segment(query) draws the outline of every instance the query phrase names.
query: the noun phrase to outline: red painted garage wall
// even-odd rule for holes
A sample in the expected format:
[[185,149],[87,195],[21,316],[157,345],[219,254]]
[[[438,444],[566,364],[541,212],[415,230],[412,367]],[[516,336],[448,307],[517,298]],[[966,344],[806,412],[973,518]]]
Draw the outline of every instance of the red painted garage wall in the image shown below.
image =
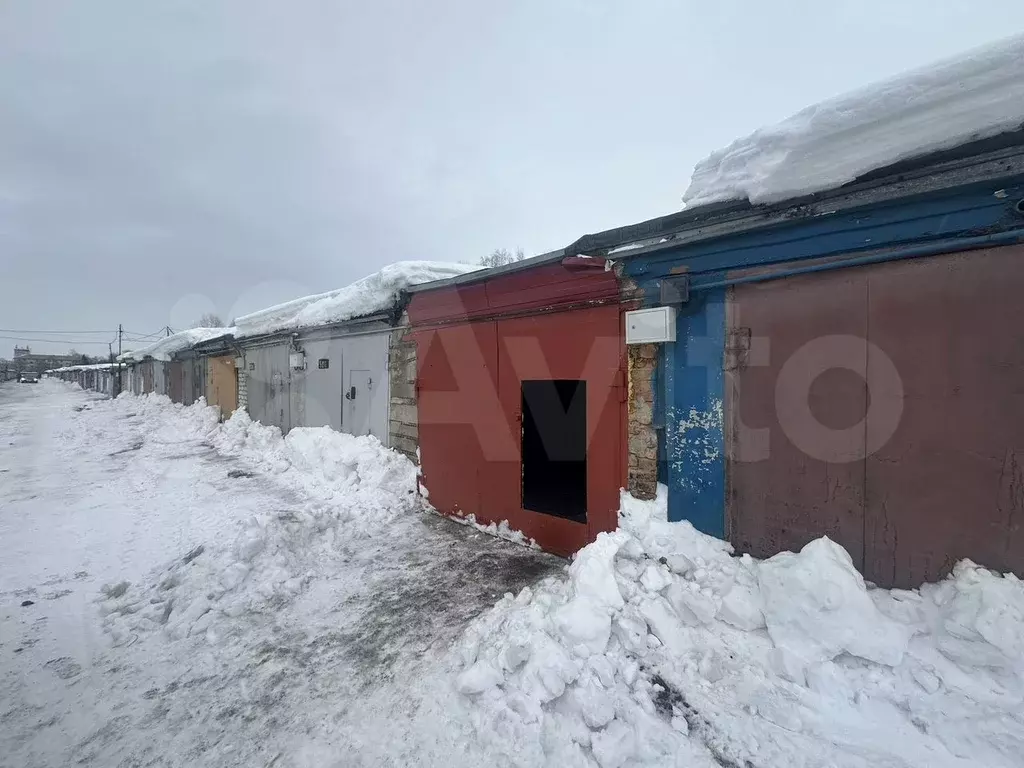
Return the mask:
[[[408,310],[417,347],[419,432],[422,479],[434,507],[447,514],[474,514],[481,523],[507,521],[549,551],[567,555],[617,525],[619,491],[626,481],[625,353],[617,278],[596,259],[593,268],[580,270],[554,264],[465,286],[446,288],[414,294]],[[573,379],[587,382],[587,520],[585,524],[522,508],[522,444],[521,382],[534,379]]]

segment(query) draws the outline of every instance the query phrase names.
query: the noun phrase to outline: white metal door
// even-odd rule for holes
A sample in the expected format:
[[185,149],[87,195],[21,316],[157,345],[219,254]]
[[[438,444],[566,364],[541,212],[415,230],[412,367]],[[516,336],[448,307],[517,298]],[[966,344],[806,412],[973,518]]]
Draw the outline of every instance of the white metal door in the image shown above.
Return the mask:
[[351,370],[349,374],[349,385],[345,395],[347,402],[347,415],[345,431],[357,436],[370,434],[370,417],[371,391],[374,383],[368,370]]

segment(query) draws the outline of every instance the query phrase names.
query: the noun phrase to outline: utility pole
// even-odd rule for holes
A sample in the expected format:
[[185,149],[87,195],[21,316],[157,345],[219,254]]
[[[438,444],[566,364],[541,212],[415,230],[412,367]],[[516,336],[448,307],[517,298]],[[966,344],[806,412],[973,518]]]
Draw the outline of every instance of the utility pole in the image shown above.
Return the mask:
[[122,355],[122,341],[123,329],[122,324],[119,324],[118,331],[118,356]]

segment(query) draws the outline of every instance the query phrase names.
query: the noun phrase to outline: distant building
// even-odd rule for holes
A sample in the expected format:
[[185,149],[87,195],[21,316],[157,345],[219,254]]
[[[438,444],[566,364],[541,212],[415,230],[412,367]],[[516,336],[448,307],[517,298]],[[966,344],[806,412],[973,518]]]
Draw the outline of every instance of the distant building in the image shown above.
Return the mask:
[[32,370],[40,372],[54,368],[70,365],[76,361],[69,355],[45,354],[32,354],[30,347],[19,347],[15,345],[13,359],[8,365],[17,375],[24,370]]

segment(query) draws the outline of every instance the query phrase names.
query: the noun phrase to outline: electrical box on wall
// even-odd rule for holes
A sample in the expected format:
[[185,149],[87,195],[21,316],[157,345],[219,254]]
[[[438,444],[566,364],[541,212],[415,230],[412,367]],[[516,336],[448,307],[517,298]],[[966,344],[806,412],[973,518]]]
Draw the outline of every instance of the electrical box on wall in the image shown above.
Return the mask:
[[637,344],[674,342],[676,338],[676,312],[674,307],[665,306],[653,308],[625,312],[626,337],[626,344]]
[[305,370],[305,354],[301,352],[293,352],[289,354],[289,361],[290,367],[294,370]]
[[235,367],[239,370],[245,370],[245,362],[244,357],[238,357],[234,359]]

